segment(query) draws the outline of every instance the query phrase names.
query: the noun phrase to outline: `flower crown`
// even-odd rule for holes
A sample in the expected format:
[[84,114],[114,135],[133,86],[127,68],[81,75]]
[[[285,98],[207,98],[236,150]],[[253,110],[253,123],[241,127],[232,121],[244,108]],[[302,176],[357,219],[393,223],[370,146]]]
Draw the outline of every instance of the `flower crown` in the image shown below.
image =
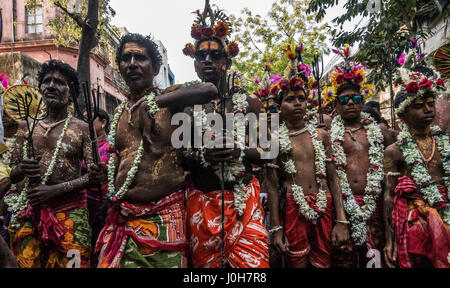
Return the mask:
[[[446,90],[445,83],[441,78],[437,77],[429,78],[423,74],[418,72],[414,72],[405,68],[400,68],[393,82],[395,87],[401,86],[402,90],[407,92],[407,98],[400,105],[395,111],[397,115],[402,114],[416,99],[420,99],[426,92],[430,91],[437,95],[441,92]],[[439,74],[432,69],[435,75],[439,75]],[[434,79],[439,78],[436,80]]]
[[202,13],[198,10],[192,12],[198,16],[191,28],[191,37],[196,40],[195,44],[188,43],[183,50],[183,54],[192,58],[194,58],[196,47],[202,40],[215,39],[219,41],[223,46],[228,57],[233,58],[239,54],[239,45],[235,42],[230,42],[226,39],[231,33],[233,31],[230,19],[224,12],[224,11],[218,8],[217,5],[213,5],[214,9],[210,6],[209,0],[205,0],[205,8]]
[[347,43],[343,48],[339,50],[335,49],[331,49],[334,53],[344,58],[344,64],[339,64],[334,67],[335,71],[332,76],[332,85],[324,89],[322,95],[327,103],[333,103],[337,98],[337,92],[339,87],[347,83],[351,83],[356,85],[360,87],[360,92],[363,96],[365,101],[373,96],[375,91],[375,87],[369,84],[365,84],[366,80],[366,75],[363,69],[366,67],[362,66],[357,66],[355,62],[350,59],[350,47]]
[[305,90],[306,94],[309,89],[309,83],[306,83],[306,79],[311,75],[311,70],[308,65],[304,64],[302,59],[303,45],[297,46],[294,41],[292,43],[287,45],[283,52],[285,56],[289,59],[289,64],[286,69],[284,78],[280,78],[270,89],[270,93],[274,95],[281,92]]
[[260,80],[256,75],[253,82],[259,86],[253,94],[259,97],[261,101],[266,100],[269,95],[271,94],[270,92],[270,88],[272,83],[271,78],[269,74],[271,70],[271,63],[269,60],[265,65],[265,72],[263,78]]
[[285,74],[285,78],[291,79],[296,76],[303,76],[307,80],[311,74],[311,70],[309,66],[303,63],[302,53],[304,48],[303,44],[297,46],[294,41],[292,43],[287,45],[287,46],[283,51],[284,55],[289,59],[289,64],[286,69]]

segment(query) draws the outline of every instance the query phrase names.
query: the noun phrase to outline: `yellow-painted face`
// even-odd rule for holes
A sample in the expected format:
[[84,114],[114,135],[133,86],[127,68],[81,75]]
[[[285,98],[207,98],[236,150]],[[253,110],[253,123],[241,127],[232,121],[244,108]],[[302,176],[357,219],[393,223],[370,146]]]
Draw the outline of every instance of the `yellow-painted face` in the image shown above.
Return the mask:
[[221,74],[225,73],[231,66],[231,60],[227,56],[223,48],[219,42],[214,40],[207,40],[198,44],[197,52],[196,50],[195,55],[195,61],[194,63],[197,74],[202,81],[217,84],[219,78]]
[[219,50],[220,48],[219,44],[217,42],[213,41],[205,41],[201,43],[198,49],[199,50]]
[[120,73],[132,92],[140,92],[152,86],[154,77],[159,73],[159,67],[153,67],[152,59],[148,53],[146,47],[133,42],[129,42],[124,45],[122,54],[120,58],[119,67]]

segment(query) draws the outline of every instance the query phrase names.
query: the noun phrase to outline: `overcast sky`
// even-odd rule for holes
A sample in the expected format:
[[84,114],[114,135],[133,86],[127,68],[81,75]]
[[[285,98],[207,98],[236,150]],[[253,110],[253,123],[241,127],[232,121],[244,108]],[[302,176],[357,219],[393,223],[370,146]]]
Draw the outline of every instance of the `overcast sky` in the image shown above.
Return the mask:
[[[195,15],[190,13],[198,9],[204,10],[204,0],[160,0],[156,1],[152,0],[111,0],[111,6],[117,12],[111,23],[119,27],[124,27],[131,32],[147,35],[151,33],[156,40],[161,40],[168,52],[169,62],[171,69],[175,73],[176,83],[183,83],[188,81],[197,80],[192,59],[183,55],[182,50],[186,43],[194,41],[190,36],[190,27],[195,19]],[[244,7],[248,7],[255,14],[266,15],[275,0],[213,0],[212,3],[216,4],[222,9],[226,10],[228,15],[232,14],[239,16],[241,11]],[[327,19],[331,19],[335,15],[339,14],[339,9],[334,9],[328,13]],[[326,64],[330,57],[325,57]]]

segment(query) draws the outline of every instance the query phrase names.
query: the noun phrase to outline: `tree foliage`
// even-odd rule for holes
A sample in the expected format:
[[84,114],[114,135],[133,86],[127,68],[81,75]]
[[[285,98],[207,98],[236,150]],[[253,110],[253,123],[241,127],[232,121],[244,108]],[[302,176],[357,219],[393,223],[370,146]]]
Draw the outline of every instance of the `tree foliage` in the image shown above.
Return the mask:
[[[57,7],[62,12],[61,17],[57,17],[49,20],[48,26],[55,38],[54,41],[55,45],[60,46],[78,46],[81,40],[83,25],[86,21],[89,25],[89,19],[87,18],[88,6],[88,0],[47,0],[44,2],[50,2],[53,7]],[[110,39],[109,28],[116,32],[118,32],[117,28],[110,25],[111,18],[115,16],[115,12],[110,5],[108,0],[100,0],[99,3],[98,13],[97,40],[95,44],[99,44],[102,48]],[[28,0],[26,6],[28,8],[32,8],[43,4],[44,0]]]
[[249,90],[256,88],[253,82],[253,77],[257,76],[261,78],[264,72],[264,65],[267,61],[271,61],[272,65],[272,73],[283,75],[288,64],[288,60],[283,54],[282,50],[289,44],[295,41],[297,45],[303,44],[305,48],[303,54],[303,60],[305,64],[311,64],[316,53],[321,55],[329,53],[329,49],[325,43],[327,36],[325,30],[326,24],[316,24],[315,15],[307,15],[306,13],[310,0],[304,0],[297,1],[291,0],[280,0],[274,2],[271,9],[265,17],[258,15],[254,15],[249,8],[244,8],[241,13],[242,15],[238,17],[231,15],[236,40],[240,45],[241,53],[234,59],[234,69],[243,74],[247,81]]
[[[62,11],[61,16],[50,20],[48,24],[55,37],[55,44],[66,46],[79,45],[79,54],[77,67],[80,83],[90,83],[90,52],[100,44],[100,48],[106,48],[111,33],[108,29],[112,29],[109,23],[115,12],[109,5],[109,0],[47,0],[55,7]],[[27,0],[27,8],[32,8],[38,5],[42,5],[44,0]],[[78,97],[78,103],[82,110],[86,107],[83,97]]]
[[[384,89],[384,83],[388,79],[389,72],[396,68],[396,60],[401,53],[410,51],[411,48],[409,38],[421,38],[425,39],[431,35],[427,25],[422,25],[427,22],[438,21],[448,16],[448,9],[442,13],[438,11],[435,1],[415,0],[402,0],[380,1],[381,5],[379,11],[368,9],[369,0],[360,1],[354,0],[347,0],[344,5],[345,12],[331,21],[335,25],[330,28],[333,44],[337,47],[341,47],[345,44],[359,43],[359,51],[354,59],[372,70],[368,79],[377,84],[377,88]],[[324,18],[327,9],[334,7],[338,4],[338,0],[311,0],[307,13],[316,13],[316,21]],[[344,31],[342,25],[358,17],[365,17],[359,26],[352,31]]]

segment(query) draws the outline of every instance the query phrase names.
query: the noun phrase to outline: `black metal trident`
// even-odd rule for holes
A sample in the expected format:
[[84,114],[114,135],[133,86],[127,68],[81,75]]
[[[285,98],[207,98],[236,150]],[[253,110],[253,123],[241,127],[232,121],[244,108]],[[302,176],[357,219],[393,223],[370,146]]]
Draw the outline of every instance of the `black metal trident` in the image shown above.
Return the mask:
[[[235,73],[227,75],[223,75],[219,80],[218,85],[218,96],[220,100],[220,113],[223,121],[226,116],[226,106],[227,100],[232,100],[235,89]],[[224,171],[225,163],[223,160],[221,163],[221,175],[220,182],[222,194],[222,217],[221,230],[222,234],[221,256],[221,267],[225,268],[225,221],[225,179]],[[224,124],[224,127],[223,131],[224,135],[227,133],[227,128]]]
[[[41,108],[43,100],[41,97],[39,101],[38,108],[33,116],[30,110],[33,100],[33,96],[30,92],[26,92],[25,95],[17,94],[16,95],[18,99],[16,100],[17,110],[19,114],[19,118],[25,121],[27,125],[28,135],[28,150],[27,152],[34,160],[35,156],[33,144],[33,134],[36,126],[36,122],[43,120],[47,117],[47,113],[39,115]],[[33,120],[33,123],[30,127],[29,119]]]
[[[320,124],[323,124],[324,122],[322,104],[322,99],[321,94],[320,81],[323,76],[324,71],[323,58],[324,57],[320,57],[317,55],[314,56],[314,61],[312,65],[313,76],[317,82],[318,88],[318,94],[319,110],[319,114]],[[322,63],[320,65],[319,61],[320,62]]]
[[[96,94],[94,90],[90,91],[90,85],[87,81],[82,84],[82,91],[85,103],[86,109],[86,116],[82,113],[79,106],[76,98],[73,99],[74,104],[76,112],[81,120],[89,125],[90,136],[92,151],[93,161],[96,166],[100,162],[98,149],[98,144],[96,138],[94,123],[99,114],[100,88],[98,84]],[[99,195],[101,195],[102,185],[99,183],[97,187]],[[91,93],[92,91],[92,100],[91,97]]]
[[[76,111],[80,119],[89,125],[91,143],[93,160],[94,164],[98,165],[99,163],[98,150],[98,146],[95,133],[94,122],[98,116],[99,112],[100,90],[100,86],[97,87],[97,91],[92,91],[88,88],[90,87],[88,82],[84,82],[82,85],[82,91],[85,103],[86,109],[86,116],[82,113],[79,106],[76,98],[73,100]],[[91,96],[91,92],[92,92],[92,99]]]

